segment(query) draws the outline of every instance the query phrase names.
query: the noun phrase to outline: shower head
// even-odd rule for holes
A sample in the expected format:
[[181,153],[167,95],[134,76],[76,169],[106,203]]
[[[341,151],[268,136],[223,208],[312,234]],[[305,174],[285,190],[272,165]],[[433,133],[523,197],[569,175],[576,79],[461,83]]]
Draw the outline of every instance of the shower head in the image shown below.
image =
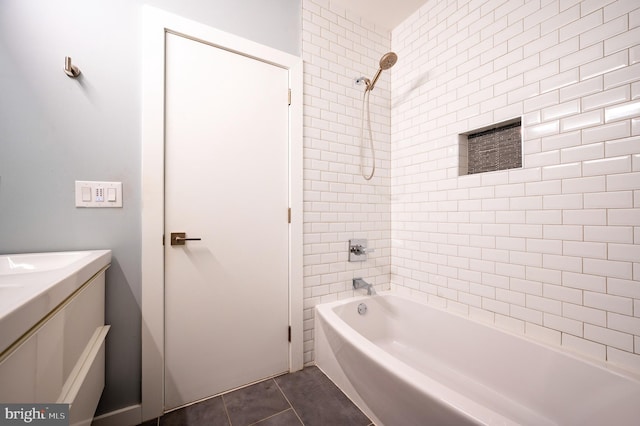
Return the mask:
[[379,68],[374,77],[367,85],[366,90],[373,90],[373,89],[383,70],[387,70],[394,66],[398,59],[397,53],[392,52],[388,52],[381,57],[379,64]]
[[386,70],[394,66],[398,59],[398,57],[396,53],[392,52],[387,52],[389,53],[384,54],[380,60],[379,65],[380,65],[380,69],[385,70]]

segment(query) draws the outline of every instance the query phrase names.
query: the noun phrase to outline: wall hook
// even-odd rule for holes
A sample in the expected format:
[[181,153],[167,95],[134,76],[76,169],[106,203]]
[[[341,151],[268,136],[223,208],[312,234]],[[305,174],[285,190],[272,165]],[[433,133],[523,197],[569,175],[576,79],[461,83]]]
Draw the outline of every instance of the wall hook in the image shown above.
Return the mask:
[[78,77],[81,73],[77,66],[73,65],[71,57],[66,56],[68,57],[65,57],[65,64],[64,71],[69,77],[74,78]]

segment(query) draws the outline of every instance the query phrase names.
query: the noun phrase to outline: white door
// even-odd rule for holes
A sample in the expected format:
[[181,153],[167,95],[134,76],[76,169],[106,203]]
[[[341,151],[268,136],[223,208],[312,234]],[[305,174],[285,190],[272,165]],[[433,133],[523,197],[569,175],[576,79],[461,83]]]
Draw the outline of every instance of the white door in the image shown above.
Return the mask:
[[[165,239],[165,410],[170,409],[280,373],[288,370],[288,133],[288,70],[273,65],[181,36],[168,33],[166,42]],[[187,238],[202,238],[171,246],[170,233],[185,232]]]

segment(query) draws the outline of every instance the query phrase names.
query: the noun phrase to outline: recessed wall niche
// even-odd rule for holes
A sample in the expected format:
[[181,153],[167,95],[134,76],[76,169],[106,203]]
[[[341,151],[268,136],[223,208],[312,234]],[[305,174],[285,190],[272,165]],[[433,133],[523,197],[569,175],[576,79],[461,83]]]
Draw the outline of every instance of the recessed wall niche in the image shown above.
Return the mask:
[[500,170],[522,168],[522,152],[521,119],[518,118],[459,135],[459,176]]

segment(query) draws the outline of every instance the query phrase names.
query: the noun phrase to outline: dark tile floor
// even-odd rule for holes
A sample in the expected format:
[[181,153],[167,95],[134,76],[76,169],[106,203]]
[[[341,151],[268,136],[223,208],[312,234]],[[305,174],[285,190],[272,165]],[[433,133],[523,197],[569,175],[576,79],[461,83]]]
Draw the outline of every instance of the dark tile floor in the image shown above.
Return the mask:
[[157,419],[146,422],[141,426],[199,426],[203,425],[224,426],[246,426],[250,425],[273,426],[363,426],[372,425],[371,421],[314,365],[297,372],[280,376],[168,413]]

